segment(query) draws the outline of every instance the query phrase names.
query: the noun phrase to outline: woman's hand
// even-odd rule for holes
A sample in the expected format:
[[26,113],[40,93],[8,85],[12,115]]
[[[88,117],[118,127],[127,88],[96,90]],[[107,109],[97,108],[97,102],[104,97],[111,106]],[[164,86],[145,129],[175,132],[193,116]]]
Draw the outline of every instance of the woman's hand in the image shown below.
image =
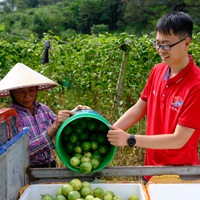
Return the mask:
[[69,110],[61,110],[59,111],[57,116],[56,123],[57,127],[59,128],[64,121],[65,121],[70,117],[74,115],[76,111],[81,110],[86,110],[90,109],[91,111],[91,108],[87,106],[79,105],[77,106],[72,110],[71,111]]
[[52,138],[56,135],[56,133],[61,125],[65,121],[70,117],[74,115],[76,111],[81,110],[89,110],[87,109],[91,110],[91,108],[87,106],[79,105],[74,108],[74,109],[70,111],[71,110],[60,110],[57,115],[57,117],[55,121],[48,129],[48,133],[51,139]]
[[87,106],[83,105],[85,106],[81,105],[79,105],[77,106],[71,111],[75,113],[76,112],[79,110],[91,110],[91,108]]
[[56,135],[56,134],[58,130],[62,123],[68,119],[70,117],[74,115],[74,112],[67,110],[60,110],[57,115],[57,117],[53,124],[48,128],[48,131],[47,131],[51,139],[52,138]]
[[60,110],[58,113],[56,121],[57,127],[59,128],[61,124],[65,121],[70,117],[74,115],[74,112],[67,110]]

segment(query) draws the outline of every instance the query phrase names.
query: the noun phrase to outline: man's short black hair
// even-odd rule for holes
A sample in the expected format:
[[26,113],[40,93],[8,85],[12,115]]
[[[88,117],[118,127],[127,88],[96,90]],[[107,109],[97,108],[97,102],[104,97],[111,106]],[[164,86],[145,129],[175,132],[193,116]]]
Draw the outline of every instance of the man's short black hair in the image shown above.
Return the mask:
[[193,25],[193,19],[187,14],[183,12],[178,11],[174,11],[163,16],[158,22],[156,26],[156,32],[159,32],[163,34],[172,34],[176,35],[180,37],[188,37],[192,39]]

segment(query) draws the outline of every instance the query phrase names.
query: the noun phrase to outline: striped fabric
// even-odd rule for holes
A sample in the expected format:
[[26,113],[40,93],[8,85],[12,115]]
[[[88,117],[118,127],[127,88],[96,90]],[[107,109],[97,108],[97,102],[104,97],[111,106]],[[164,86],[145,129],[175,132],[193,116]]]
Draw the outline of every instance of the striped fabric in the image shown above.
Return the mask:
[[35,103],[34,117],[29,111],[29,110],[16,104],[12,103],[11,107],[15,108],[16,112],[17,112],[20,126],[20,130],[25,127],[29,127],[30,128],[29,133],[29,138],[30,144],[29,142],[30,163],[30,167],[32,167],[43,164],[48,164],[52,162],[53,161],[52,156],[52,151],[55,147],[47,132],[47,128],[55,121],[56,117],[56,116],[49,107],[43,104],[36,102]]

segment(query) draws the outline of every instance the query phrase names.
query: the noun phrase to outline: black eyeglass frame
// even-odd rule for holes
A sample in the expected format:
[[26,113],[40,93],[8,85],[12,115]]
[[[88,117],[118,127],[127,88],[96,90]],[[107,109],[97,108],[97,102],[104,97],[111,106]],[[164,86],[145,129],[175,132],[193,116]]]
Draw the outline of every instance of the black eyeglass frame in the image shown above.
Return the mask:
[[156,42],[154,42],[152,43],[154,48],[157,50],[159,50],[161,47],[162,50],[169,51],[171,47],[172,47],[178,44],[186,39],[188,37],[186,37],[173,44],[169,45],[165,44],[167,45],[163,44],[156,44]]

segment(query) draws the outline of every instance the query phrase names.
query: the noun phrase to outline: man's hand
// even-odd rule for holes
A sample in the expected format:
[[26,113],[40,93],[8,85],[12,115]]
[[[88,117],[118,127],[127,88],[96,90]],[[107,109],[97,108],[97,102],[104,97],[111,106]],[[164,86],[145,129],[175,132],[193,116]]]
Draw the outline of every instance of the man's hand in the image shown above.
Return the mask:
[[112,130],[109,130],[107,135],[108,139],[108,140],[110,143],[111,144],[115,146],[128,146],[128,145],[127,141],[130,136],[131,135],[121,129],[118,128],[114,126],[110,125],[110,126]]

